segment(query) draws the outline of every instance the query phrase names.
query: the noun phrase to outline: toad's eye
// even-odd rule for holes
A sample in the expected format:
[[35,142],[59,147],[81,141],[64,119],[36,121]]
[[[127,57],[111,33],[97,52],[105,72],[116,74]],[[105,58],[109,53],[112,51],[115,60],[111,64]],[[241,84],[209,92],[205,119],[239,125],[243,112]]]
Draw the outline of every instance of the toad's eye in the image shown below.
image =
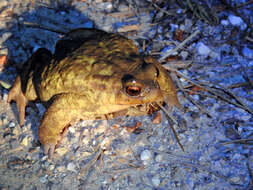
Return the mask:
[[156,67],[156,72],[155,76],[158,77],[160,72],[159,71],[158,67],[157,69]]
[[127,86],[126,89],[126,93],[130,96],[139,96],[141,92],[141,88],[137,86]]

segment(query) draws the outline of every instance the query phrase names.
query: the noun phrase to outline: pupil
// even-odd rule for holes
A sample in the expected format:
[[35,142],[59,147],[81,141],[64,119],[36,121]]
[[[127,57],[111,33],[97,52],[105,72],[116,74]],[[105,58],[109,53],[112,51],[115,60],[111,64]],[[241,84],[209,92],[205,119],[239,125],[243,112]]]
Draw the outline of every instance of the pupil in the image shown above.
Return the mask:
[[128,87],[127,89],[127,93],[132,96],[136,96],[140,94],[140,88],[138,87]]

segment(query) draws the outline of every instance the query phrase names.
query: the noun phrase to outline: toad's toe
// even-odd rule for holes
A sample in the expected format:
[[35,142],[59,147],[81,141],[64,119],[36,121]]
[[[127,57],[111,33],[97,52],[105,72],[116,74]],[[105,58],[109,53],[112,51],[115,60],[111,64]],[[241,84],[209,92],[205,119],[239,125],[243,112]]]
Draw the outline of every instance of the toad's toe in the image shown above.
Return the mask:
[[56,143],[46,143],[44,146],[44,154],[49,156],[47,157],[50,159],[51,159],[54,153],[56,145]]

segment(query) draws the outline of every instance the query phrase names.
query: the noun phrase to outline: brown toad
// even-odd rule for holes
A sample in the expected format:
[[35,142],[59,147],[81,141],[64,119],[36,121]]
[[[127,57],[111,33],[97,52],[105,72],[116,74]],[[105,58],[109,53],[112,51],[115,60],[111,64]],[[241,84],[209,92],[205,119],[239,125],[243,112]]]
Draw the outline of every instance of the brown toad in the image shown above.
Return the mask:
[[23,66],[23,70],[18,75],[15,82],[8,95],[8,102],[16,101],[19,111],[20,124],[24,125],[25,111],[28,102],[38,101],[43,103],[47,108],[39,128],[39,140],[43,144],[45,153],[51,155],[61,137],[63,130],[73,122],[78,119],[83,119],[112,118],[121,115],[128,115],[132,116],[149,114],[159,109],[158,104],[167,103],[168,107],[175,106],[180,106],[177,97],[176,90],[171,79],[165,69],[155,59],[150,56],[143,57],[139,53],[137,46],[130,40],[118,34],[108,33],[99,30],[91,29],[77,29],[70,32],[62,39],[57,43],[54,55],[53,56],[49,50],[42,48],[36,51]]

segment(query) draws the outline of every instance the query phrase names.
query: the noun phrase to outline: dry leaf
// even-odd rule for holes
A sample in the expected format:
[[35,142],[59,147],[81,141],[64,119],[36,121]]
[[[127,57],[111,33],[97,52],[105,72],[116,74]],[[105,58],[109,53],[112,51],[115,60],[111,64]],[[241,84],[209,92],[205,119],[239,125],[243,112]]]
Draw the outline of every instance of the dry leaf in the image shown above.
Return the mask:
[[182,30],[178,29],[176,30],[175,31],[173,36],[173,40],[180,41],[181,42],[185,40],[184,35]]
[[160,124],[162,119],[161,114],[161,112],[157,112],[152,121],[152,123],[156,124]]

